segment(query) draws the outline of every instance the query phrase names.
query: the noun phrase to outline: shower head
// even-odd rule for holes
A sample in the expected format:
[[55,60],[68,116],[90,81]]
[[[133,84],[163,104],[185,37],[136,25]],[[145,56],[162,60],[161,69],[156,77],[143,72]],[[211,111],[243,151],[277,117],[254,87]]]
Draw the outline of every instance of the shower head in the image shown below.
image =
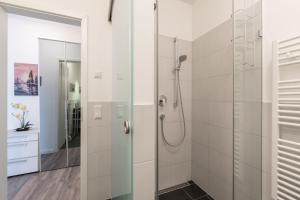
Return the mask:
[[182,62],[186,61],[187,59],[187,55],[183,55],[179,56],[179,57],[178,61],[179,59],[178,67],[176,69],[178,72],[181,68]]
[[186,61],[187,57],[187,55],[183,55],[179,56],[179,62],[180,64],[185,61]]

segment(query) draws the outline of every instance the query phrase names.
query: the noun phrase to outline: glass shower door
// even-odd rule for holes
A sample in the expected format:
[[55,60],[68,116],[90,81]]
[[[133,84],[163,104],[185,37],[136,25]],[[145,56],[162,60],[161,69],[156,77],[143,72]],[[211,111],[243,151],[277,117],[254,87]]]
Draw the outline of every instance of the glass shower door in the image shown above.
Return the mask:
[[262,24],[262,4],[261,0],[234,0],[234,88],[234,200],[262,200],[262,40],[261,36]]
[[113,8],[112,25],[113,57],[113,63],[112,102],[112,199],[125,200],[132,200],[132,131],[131,127],[133,100],[132,95],[133,91],[132,86],[132,69],[133,71],[132,56],[132,0],[115,0]]

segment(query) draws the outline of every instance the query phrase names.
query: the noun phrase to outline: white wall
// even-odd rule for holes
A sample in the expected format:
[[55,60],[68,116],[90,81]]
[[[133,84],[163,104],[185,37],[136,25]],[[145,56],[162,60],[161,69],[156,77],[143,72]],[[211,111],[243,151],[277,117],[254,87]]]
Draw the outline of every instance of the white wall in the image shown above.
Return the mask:
[[279,0],[275,1],[271,0],[263,0],[263,100],[264,104],[263,117],[263,125],[264,129],[263,134],[263,156],[264,160],[263,171],[263,182],[265,185],[263,192],[263,198],[267,200],[271,200],[271,177],[272,173],[271,168],[272,147],[271,149],[272,139],[272,86],[273,88],[272,81],[273,66],[272,61],[273,57],[272,52],[272,42],[279,40],[281,40],[300,35],[300,25],[299,20],[300,14],[299,9],[300,5],[300,1],[296,0]]
[[183,0],[159,0],[159,33],[162,35],[172,37],[177,37],[184,40],[192,41],[193,38],[192,33],[192,21],[193,23],[192,16],[193,18],[192,12],[193,8],[192,7],[192,3],[191,1]]
[[232,0],[195,0],[193,6],[193,39],[195,39],[221,24],[229,19],[231,14],[232,14]]
[[134,95],[135,93],[134,102],[134,118],[133,157],[133,182],[134,200],[153,200],[155,192],[155,115],[154,96],[155,92],[154,85],[154,71],[155,67],[154,60],[154,51],[155,53],[154,44],[154,12],[153,10],[154,0],[134,0],[134,70]]
[[[111,26],[107,19],[109,8],[109,0],[53,0],[49,1],[31,0],[0,0],[0,2],[11,3],[42,10],[49,10],[55,13],[68,13],[78,15],[86,15],[88,18],[88,47],[89,55],[88,59],[89,69],[88,68],[89,73],[88,78],[89,82],[88,89],[89,89],[88,96],[89,101],[111,101],[111,79],[112,81],[111,72],[112,61],[111,54],[112,54],[111,47]],[[102,79],[95,79],[95,72],[102,72]]]
[[264,84],[263,91],[264,89],[264,94],[263,98],[264,102],[271,102],[272,100],[272,46],[272,41],[280,40],[300,35],[300,31],[299,20],[300,14],[299,9],[300,5],[300,1],[296,0],[279,0],[275,1],[269,0],[263,0],[263,54],[264,80]]
[[21,63],[39,64],[39,43],[38,39],[39,37],[58,40],[74,42],[80,43],[81,38],[80,27],[68,25],[42,20],[10,14],[8,16],[8,116],[8,130],[18,128],[19,122],[10,113],[16,113],[16,110],[11,108],[10,103],[21,103],[27,105],[30,112],[29,115],[29,119],[36,127],[40,127],[40,121],[39,96],[14,96],[14,62]]

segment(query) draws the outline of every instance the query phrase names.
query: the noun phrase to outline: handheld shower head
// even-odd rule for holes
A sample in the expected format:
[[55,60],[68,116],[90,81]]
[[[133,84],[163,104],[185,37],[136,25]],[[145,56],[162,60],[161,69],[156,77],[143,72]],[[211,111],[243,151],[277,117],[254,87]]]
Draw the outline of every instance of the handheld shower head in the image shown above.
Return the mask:
[[187,60],[187,55],[183,55],[179,56],[179,57],[178,61],[179,59],[178,67],[175,69],[179,71],[181,68],[182,63]]
[[183,55],[179,56],[179,62],[180,64],[185,61],[186,61],[187,57],[187,55]]

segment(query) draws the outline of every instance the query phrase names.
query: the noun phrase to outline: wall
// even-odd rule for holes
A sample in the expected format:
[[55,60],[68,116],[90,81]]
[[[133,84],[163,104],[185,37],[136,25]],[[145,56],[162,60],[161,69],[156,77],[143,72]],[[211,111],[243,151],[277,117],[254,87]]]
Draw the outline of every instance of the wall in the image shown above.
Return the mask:
[[134,111],[133,115],[134,119],[133,148],[133,182],[134,200],[153,200],[155,193],[155,172],[156,168],[155,157],[155,140],[156,136],[155,121],[155,106],[154,102],[155,96],[155,77],[154,75],[155,63],[154,35],[155,37],[154,27],[155,13],[153,10],[154,0],[134,0],[134,25],[133,29],[134,39],[134,47],[133,45],[134,53]]
[[158,1],[159,9],[159,33],[166,36],[173,37],[177,37],[184,40],[191,41],[193,37],[193,32],[192,34],[193,26],[193,19],[192,8],[193,10],[192,2],[188,1],[180,0],[160,0]]
[[263,169],[264,194],[263,199],[269,200],[273,198],[271,198],[271,176],[272,140],[272,86],[273,88],[272,81],[273,66],[272,61],[273,57],[272,53],[272,42],[279,40],[281,40],[300,35],[300,28],[298,20],[300,15],[298,9],[300,5],[300,2],[296,0],[280,0],[276,1],[268,0],[264,0],[263,3],[263,81],[264,79],[263,86],[263,125],[264,129],[263,134],[263,142],[264,146],[263,153],[264,162]]
[[232,36],[232,24],[230,19],[193,41],[193,67],[192,112],[192,180],[207,192],[215,199],[232,200],[233,168],[233,150],[232,152],[233,140],[233,78],[233,48],[231,40]]
[[[192,101],[192,42],[180,39],[178,39],[176,47],[178,51],[178,56],[183,55],[187,55],[187,60],[182,63],[182,67],[180,71],[180,81],[182,92],[182,101],[186,124],[186,136],[183,143],[176,147],[171,147],[164,143],[162,136],[162,131],[161,129],[162,123],[160,119],[158,123],[158,150],[159,156],[158,160],[159,164],[159,190],[169,188],[187,182],[191,180],[191,123]],[[184,135],[183,118],[181,111],[180,98],[178,101],[178,106],[174,109],[175,92],[178,88],[175,85],[175,51],[174,38],[160,35],[159,38],[159,46],[158,50],[159,54],[158,59],[159,59],[158,74],[158,95],[166,95],[167,101],[164,107],[159,107],[158,115],[164,114],[165,118],[163,124],[165,137],[171,144],[175,144],[181,141],[181,140]]]
[[165,107],[160,107],[158,117],[162,114],[166,115],[164,122],[165,135],[168,141],[172,143],[178,143],[183,136],[183,119],[181,113],[180,100],[177,108],[173,108],[174,101],[175,79],[174,66],[175,68],[175,53],[174,38],[178,37],[177,44],[178,56],[184,54],[188,56],[187,61],[183,63],[183,67],[180,73],[180,80],[182,89],[183,105],[186,121],[186,137],[181,145],[175,148],[169,146],[162,141],[161,121],[158,122],[158,166],[158,189],[161,190],[184,183],[191,180],[191,103],[192,71],[192,10],[193,8],[192,1],[176,0],[160,0],[158,3],[159,32],[158,61],[158,95],[164,95],[168,98]]
[[233,46],[231,40],[233,35],[232,30],[232,23],[230,19],[232,12],[232,0],[213,1],[209,0],[203,0],[201,1],[194,1],[193,8],[193,55],[192,100],[192,165],[191,169],[192,173],[192,180],[208,193],[215,199],[232,200],[233,182],[233,153],[232,149],[233,143],[233,111]]
[[29,119],[36,127],[40,128],[40,111],[39,96],[14,96],[14,63],[24,63],[39,64],[39,43],[38,38],[47,38],[57,40],[75,42],[80,43],[81,38],[80,27],[68,25],[42,20],[10,14],[8,16],[8,115],[7,113],[8,121],[8,129],[10,130],[19,127],[19,122],[11,114],[17,111],[10,106],[11,103],[22,103],[28,106],[29,112]]
[[[89,107],[88,114],[91,119],[93,118],[93,112],[92,108],[94,103],[100,104],[104,103],[103,107],[109,109],[109,103],[106,107],[107,102],[111,101],[111,83],[112,79],[111,70],[112,63],[111,32],[111,25],[107,20],[109,5],[109,1],[104,0],[100,1],[96,0],[75,0],[62,0],[44,1],[42,2],[38,0],[1,0],[0,2],[10,3],[41,10],[46,10],[55,13],[61,13],[67,15],[82,17],[87,16],[88,34],[87,42],[88,40],[88,53],[88,89],[87,96],[89,103]],[[100,126],[90,122],[87,135],[87,140],[89,151],[87,164],[89,169],[82,166],[81,171],[81,183],[82,187],[81,194],[83,199],[102,199],[103,197],[110,197],[110,168],[107,170],[101,171],[101,169],[108,169],[104,167],[110,164],[109,156],[104,152],[107,152],[107,148],[99,145],[91,145],[91,139],[105,137],[107,132],[102,130]],[[98,160],[98,163],[93,162],[93,156],[97,156]],[[102,76],[98,79],[94,74],[100,72]],[[101,155],[109,159],[101,161]],[[107,114],[103,113],[103,117],[110,117],[106,111]],[[88,188],[89,197],[87,197],[86,188],[87,186]],[[88,180],[86,178],[88,171],[90,174]],[[99,174],[94,176],[95,172]],[[111,126],[106,124],[105,127]],[[82,158],[84,161],[84,154]]]
[[232,14],[232,0],[195,0],[193,4],[193,39],[197,39],[200,36],[215,28],[222,23],[229,19],[231,14]]

